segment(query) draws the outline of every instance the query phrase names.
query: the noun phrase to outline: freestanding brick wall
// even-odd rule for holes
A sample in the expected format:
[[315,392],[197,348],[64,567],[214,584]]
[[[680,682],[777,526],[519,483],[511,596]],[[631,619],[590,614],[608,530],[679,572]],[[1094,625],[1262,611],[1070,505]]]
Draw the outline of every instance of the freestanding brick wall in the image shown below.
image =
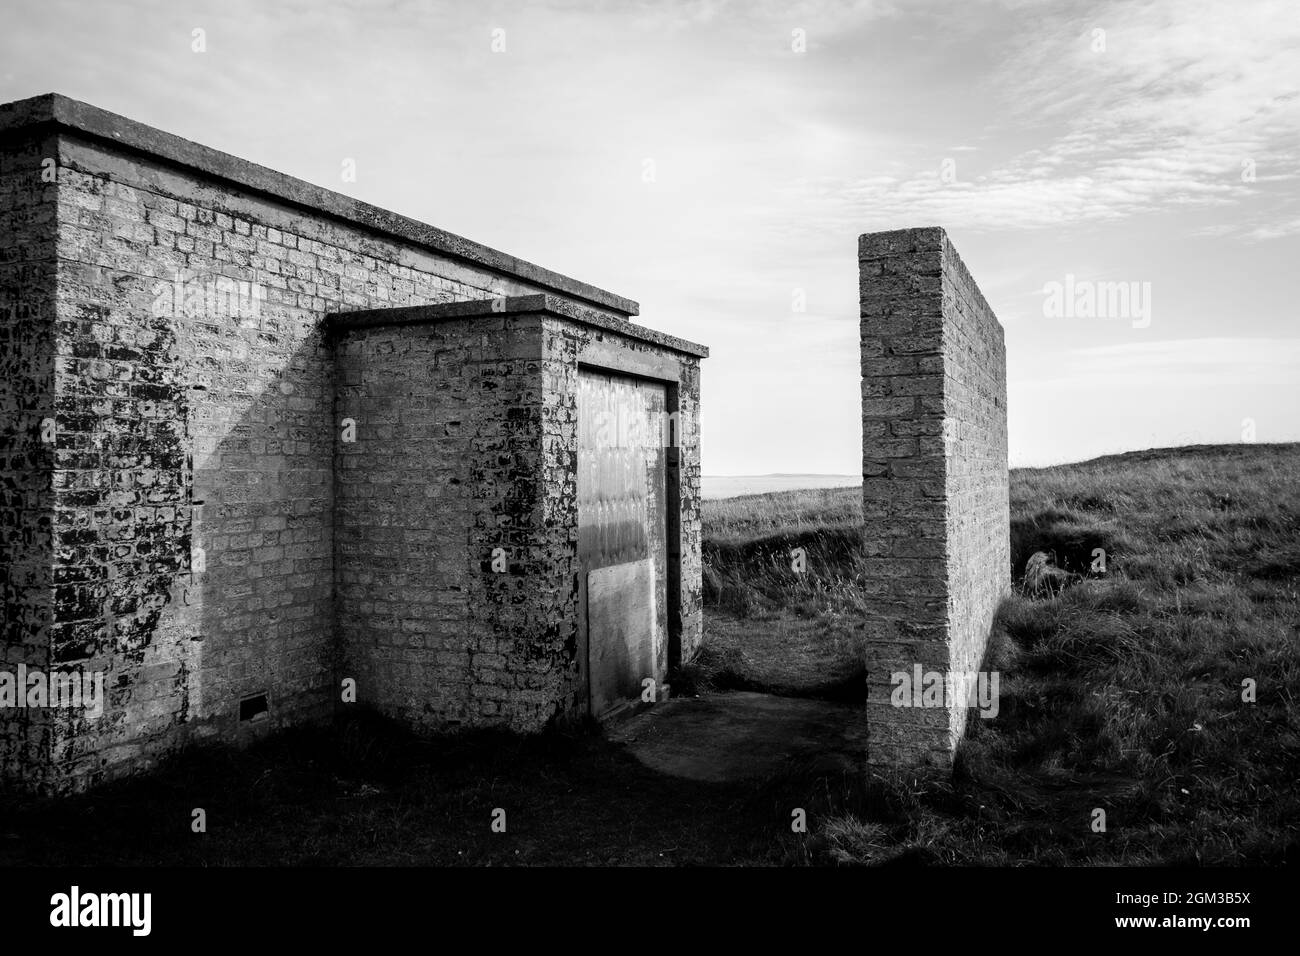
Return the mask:
[[[337,488],[351,505],[354,461],[337,452],[336,371],[325,318],[333,313],[545,294],[588,311],[599,322],[626,322],[638,304],[439,230],[60,96],[45,96],[0,106],[0,403],[7,416],[0,434],[0,563],[6,607],[4,663],[104,675],[104,713],[93,721],[72,710],[0,713],[0,777],[28,787],[83,786],[150,767],[158,757],[194,740],[244,741],[278,727],[328,718],[339,701],[338,677],[348,661],[339,629],[355,619],[339,611],[334,559],[356,543],[335,537]],[[441,354],[439,400],[492,364],[493,319],[485,318]],[[388,652],[395,696],[416,694],[417,669],[402,662],[425,632],[394,616],[408,646]],[[501,376],[522,408],[539,399],[541,391],[508,372]],[[404,384],[389,377],[368,400],[378,408],[394,408]],[[455,446],[485,459],[493,426],[477,418],[482,433]],[[260,719],[240,720],[241,702],[265,693],[268,707]],[[505,441],[515,427],[538,430],[542,413],[533,407],[526,422],[501,422]],[[474,719],[515,723],[512,712],[481,705]],[[426,394],[427,406],[401,411],[402,422],[440,407]],[[403,519],[376,499],[376,522]],[[443,692],[429,692],[433,712],[448,713]],[[478,668],[490,669],[489,644],[477,644]],[[462,495],[492,496],[500,486],[493,482]],[[463,509],[447,515],[451,524],[479,518]],[[432,547],[441,531],[425,524],[411,530],[429,534]],[[433,584],[434,607],[451,598]],[[381,481],[388,463],[373,461]]]
[[878,765],[950,764],[968,719],[965,696],[948,694],[940,707],[904,705],[894,675],[932,674],[973,676],[980,670],[996,607],[1010,583],[1005,344],[1001,326],[942,229],[923,228],[862,235],[859,241],[862,379],[864,543],[877,576],[871,587],[874,602],[867,624],[869,761]]

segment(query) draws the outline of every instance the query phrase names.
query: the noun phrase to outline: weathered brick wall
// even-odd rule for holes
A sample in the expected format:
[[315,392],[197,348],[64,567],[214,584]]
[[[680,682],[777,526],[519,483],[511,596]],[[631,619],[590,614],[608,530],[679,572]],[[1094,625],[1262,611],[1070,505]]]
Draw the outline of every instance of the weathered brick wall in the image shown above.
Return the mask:
[[[1006,355],[1004,330],[947,237],[943,235],[944,359],[944,403],[947,425],[947,523],[950,618],[951,670],[960,673],[973,673],[981,669],[998,602],[1010,587],[1010,526],[1008,456]],[[950,732],[958,740],[964,731],[966,715],[960,708],[950,710]]]
[[[55,195],[56,185],[43,179],[43,162],[56,156],[56,143],[50,134],[10,143],[0,153],[0,584],[5,610],[3,638],[0,642],[0,669],[16,677],[21,665],[44,672],[49,669],[51,608],[54,591],[52,529],[53,496],[52,481],[56,454],[66,454],[66,438],[49,441],[48,423],[54,420],[53,388]],[[0,710],[0,782],[29,774],[33,785],[38,785],[51,753],[51,714],[47,711],[8,706]]]
[[[555,699],[556,664],[562,650],[547,625],[541,599],[558,585],[548,574],[546,542],[538,538],[543,490],[541,476],[541,321],[538,315],[467,319],[344,330],[337,344],[337,420],[355,422],[355,440],[337,440],[335,516],[339,637],[344,656],[343,675],[358,679],[358,700],[417,726],[436,727],[502,723],[532,730],[545,721],[544,704]],[[507,569],[499,574],[492,569],[493,549],[503,549]]]
[[679,530],[678,588],[680,596],[679,657],[682,662],[691,661],[703,643],[702,516],[700,417],[700,362],[696,360],[683,363],[677,395],[677,418],[675,422],[678,464]]
[[874,602],[866,624],[870,761],[880,765],[949,764],[966,724],[965,700],[941,707],[895,706],[893,673],[970,673],[980,668],[996,604],[1009,585],[1009,526],[1006,427],[1005,349],[1002,329],[941,228],[865,234],[859,244],[862,366],[864,541],[874,579],[867,584]]

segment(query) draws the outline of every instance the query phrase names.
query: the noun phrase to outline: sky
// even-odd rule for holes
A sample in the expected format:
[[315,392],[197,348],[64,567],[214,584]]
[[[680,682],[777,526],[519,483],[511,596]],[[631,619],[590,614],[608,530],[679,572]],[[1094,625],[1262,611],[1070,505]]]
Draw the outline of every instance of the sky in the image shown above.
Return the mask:
[[520,2],[116,2],[6,0],[6,30],[0,36],[0,103],[55,91],[440,227],[640,302],[640,323],[711,347],[702,374],[703,472],[716,475],[860,473],[857,241],[865,231],[943,225],[1007,331],[1011,465],[1044,465],[1139,448],[1209,442],[1300,441],[1300,4],[1292,0],[1191,0],[1109,3],[954,0],[950,2],[586,2],[555,0]]

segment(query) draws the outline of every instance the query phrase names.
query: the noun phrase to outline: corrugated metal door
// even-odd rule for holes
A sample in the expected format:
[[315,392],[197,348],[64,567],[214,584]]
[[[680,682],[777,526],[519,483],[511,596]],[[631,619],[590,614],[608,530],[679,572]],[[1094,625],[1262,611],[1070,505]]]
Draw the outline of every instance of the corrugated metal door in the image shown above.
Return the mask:
[[667,666],[667,581],[665,452],[666,388],[662,384],[583,369],[579,373],[578,488],[580,631],[579,659],[585,670],[590,712],[598,718],[610,715],[641,695],[644,678],[663,681]]

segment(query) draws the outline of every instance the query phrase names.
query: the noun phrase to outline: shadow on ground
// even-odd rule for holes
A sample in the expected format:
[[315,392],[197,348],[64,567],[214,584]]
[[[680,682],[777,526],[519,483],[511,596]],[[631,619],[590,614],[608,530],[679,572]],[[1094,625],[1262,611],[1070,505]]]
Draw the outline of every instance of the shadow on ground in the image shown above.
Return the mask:
[[[152,776],[107,785],[93,792],[61,800],[0,799],[0,865],[415,865],[781,865],[806,859],[802,838],[790,832],[792,806],[818,813],[817,796],[853,785],[832,770],[811,779],[800,762],[822,727],[815,705],[803,713],[739,698],[733,705],[680,700],[669,716],[642,714],[623,728],[652,727],[661,744],[680,731],[719,732],[736,743],[744,713],[758,714],[760,726],[743,751],[787,772],[759,781],[727,772],[712,780],[667,772],[637,758],[638,743],[626,746],[599,733],[550,733],[529,739],[496,732],[473,732],[436,740],[416,738],[374,717],[353,718],[327,730],[290,730],[243,751],[209,750],[184,752]],[[784,720],[803,738],[798,749],[768,747],[762,736],[780,732]],[[491,824],[495,810],[505,810],[506,832],[493,832]],[[192,830],[197,808],[205,811],[206,833]]]

